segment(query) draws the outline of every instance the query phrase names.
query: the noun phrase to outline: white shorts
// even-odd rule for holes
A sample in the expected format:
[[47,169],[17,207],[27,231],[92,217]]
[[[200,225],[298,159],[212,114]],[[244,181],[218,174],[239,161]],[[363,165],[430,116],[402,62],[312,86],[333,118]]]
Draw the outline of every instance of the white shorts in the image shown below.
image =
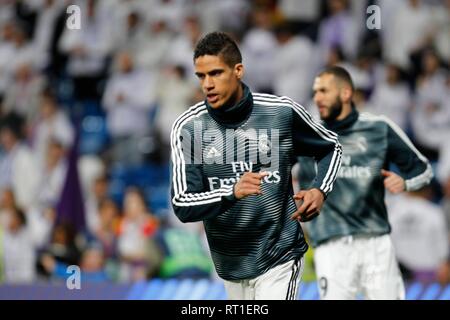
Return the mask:
[[348,236],[335,239],[318,246],[314,252],[315,270],[321,299],[334,300],[348,300],[357,298],[357,294],[362,294],[366,299],[383,300],[405,299],[404,283],[396,259],[393,245],[389,234],[381,236]]
[[277,266],[271,269],[265,273],[253,279],[246,280],[232,281],[225,280],[224,283],[229,300],[293,300],[297,299],[299,282],[303,273],[304,259],[303,257],[299,260],[292,260]]

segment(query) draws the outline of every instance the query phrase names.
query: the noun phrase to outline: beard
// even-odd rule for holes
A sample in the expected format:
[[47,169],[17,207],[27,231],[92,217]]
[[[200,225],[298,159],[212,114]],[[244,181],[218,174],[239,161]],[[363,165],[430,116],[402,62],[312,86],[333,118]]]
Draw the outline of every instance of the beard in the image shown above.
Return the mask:
[[343,105],[342,101],[339,96],[338,96],[333,104],[330,106],[328,115],[324,117],[321,117],[322,120],[326,122],[331,122],[335,121],[337,117],[341,114],[343,106]]

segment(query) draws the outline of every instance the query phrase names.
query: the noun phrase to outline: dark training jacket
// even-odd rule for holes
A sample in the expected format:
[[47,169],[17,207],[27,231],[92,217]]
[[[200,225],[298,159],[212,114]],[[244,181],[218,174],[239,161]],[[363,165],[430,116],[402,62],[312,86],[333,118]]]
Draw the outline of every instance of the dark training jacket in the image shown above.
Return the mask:
[[[308,248],[299,223],[289,218],[297,210],[293,197],[291,167],[301,155],[315,158],[318,162],[318,174],[312,186],[327,194],[331,191],[341,162],[341,147],[335,134],[313,120],[308,112],[301,106],[288,98],[265,94],[251,93],[244,84],[244,98],[236,105],[212,109],[206,101],[195,105],[185,112],[174,122],[171,135],[172,163],[172,183],[171,190],[173,210],[182,222],[203,221],[215,267],[220,277],[227,280],[252,279],[282,263],[300,258]],[[250,196],[237,200],[234,196],[234,186],[241,176],[248,171],[255,172],[266,171],[269,175],[262,179],[262,195]]]

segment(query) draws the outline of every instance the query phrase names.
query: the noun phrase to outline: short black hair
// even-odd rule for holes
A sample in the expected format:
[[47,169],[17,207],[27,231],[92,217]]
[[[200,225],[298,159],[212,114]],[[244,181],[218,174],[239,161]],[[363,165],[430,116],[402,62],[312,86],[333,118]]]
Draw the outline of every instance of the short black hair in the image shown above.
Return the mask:
[[356,90],[355,89],[352,78],[351,77],[348,71],[342,67],[338,66],[330,66],[332,67],[327,67],[327,68],[320,72],[318,76],[321,76],[325,74],[330,74],[337,78],[337,79],[346,83],[351,86],[352,91]]
[[194,51],[194,63],[197,58],[205,55],[222,56],[223,60],[228,66],[233,67],[237,64],[242,62],[242,56],[240,51],[235,41],[227,34],[223,32],[212,32],[209,33],[199,40]]

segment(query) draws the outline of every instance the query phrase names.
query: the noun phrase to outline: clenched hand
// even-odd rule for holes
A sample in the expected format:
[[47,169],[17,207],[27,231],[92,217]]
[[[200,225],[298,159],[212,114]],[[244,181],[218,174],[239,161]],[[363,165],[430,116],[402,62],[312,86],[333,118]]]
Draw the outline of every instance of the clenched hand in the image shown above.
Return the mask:
[[234,190],[234,194],[237,199],[241,199],[247,196],[252,195],[258,195],[262,194],[261,187],[262,179],[269,174],[265,172],[256,173],[246,172],[235,185]]
[[323,205],[324,201],[324,195],[318,188],[312,188],[314,189],[300,191],[294,195],[294,199],[302,201],[301,206],[296,210],[291,217],[292,220],[297,220],[303,222],[309,221],[318,216]]
[[394,194],[397,194],[402,192],[405,191],[406,187],[404,179],[398,175],[393,172],[381,169],[381,175],[385,177],[384,181],[384,185],[387,190]]

